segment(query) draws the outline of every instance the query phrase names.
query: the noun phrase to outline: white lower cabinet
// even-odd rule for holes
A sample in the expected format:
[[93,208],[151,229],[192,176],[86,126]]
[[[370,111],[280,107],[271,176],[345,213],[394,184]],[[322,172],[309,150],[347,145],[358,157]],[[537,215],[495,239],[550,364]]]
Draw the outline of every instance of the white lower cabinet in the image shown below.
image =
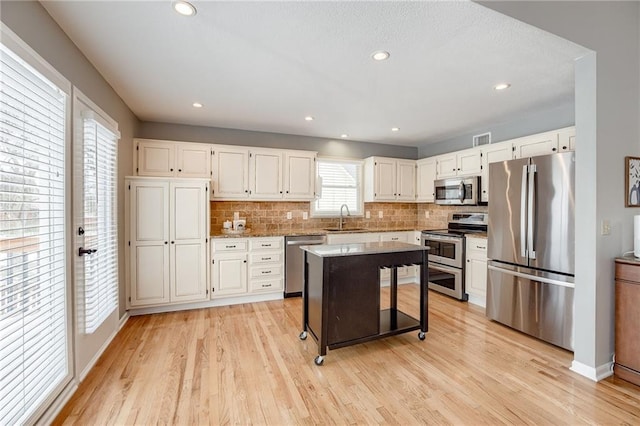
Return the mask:
[[251,294],[283,291],[284,247],[283,237],[270,237],[268,238],[237,238],[231,239],[227,238],[213,239],[211,244],[212,252],[212,267],[211,282],[212,298],[217,298],[235,296],[241,296]]
[[465,280],[466,291],[469,296],[469,302],[486,308],[487,267],[487,239],[483,238],[466,237],[466,257]]
[[207,278],[207,244],[209,236],[209,219],[208,180],[196,179],[181,179],[147,178],[126,178],[126,214],[127,256],[126,273],[129,285],[128,306],[133,308],[178,303],[200,301],[208,299]]

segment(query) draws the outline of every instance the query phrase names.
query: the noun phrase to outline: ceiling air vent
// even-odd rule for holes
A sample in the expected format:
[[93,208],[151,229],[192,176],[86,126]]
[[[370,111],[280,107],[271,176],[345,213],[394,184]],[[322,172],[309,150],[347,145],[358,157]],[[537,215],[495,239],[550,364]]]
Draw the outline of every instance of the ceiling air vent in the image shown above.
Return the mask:
[[491,142],[491,131],[486,133],[473,136],[473,147],[477,147],[475,146],[490,144]]

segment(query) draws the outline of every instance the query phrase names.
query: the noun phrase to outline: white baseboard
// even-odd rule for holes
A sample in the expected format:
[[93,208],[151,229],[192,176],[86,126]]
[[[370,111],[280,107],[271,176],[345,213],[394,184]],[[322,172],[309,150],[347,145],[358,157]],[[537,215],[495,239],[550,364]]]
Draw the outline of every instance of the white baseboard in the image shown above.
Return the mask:
[[44,413],[35,423],[37,425],[51,425],[57,416],[62,410],[66,404],[71,398],[74,394],[78,388],[78,381],[72,379],[66,387],[62,391],[58,396],[49,406]]
[[129,313],[125,311],[125,315],[120,319],[118,327],[109,337],[103,344],[81,373],[80,373],[77,378],[78,384],[82,382],[109,345],[122,328],[129,318]]
[[486,298],[470,294],[469,295],[468,302],[483,308],[486,308]]
[[584,364],[574,360],[571,365],[570,370],[585,377],[597,382],[606,378],[613,374],[613,362],[608,362],[597,367],[596,368],[588,366]]
[[267,301],[280,300],[284,298],[284,293],[281,291],[276,293],[255,294],[242,296],[219,298],[202,302],[173,305],[167,305],[144,308],[133,308],[129,310],[129,314],[132,316],[142,315],[156,313],[171,312],[186,310],[225,306],[239,304],[260,302]]

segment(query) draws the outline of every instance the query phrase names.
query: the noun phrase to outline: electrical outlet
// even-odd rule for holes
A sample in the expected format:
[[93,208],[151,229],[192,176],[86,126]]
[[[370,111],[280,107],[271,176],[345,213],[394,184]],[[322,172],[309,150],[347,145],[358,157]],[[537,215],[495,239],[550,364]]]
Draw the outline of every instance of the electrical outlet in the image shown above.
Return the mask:
[[601,229],[601,235],[605,236],[611,234],[611,225],[609,220],[608,219],[604,219],[602,220]]
[[425,211],[424,214],[426,219],[429,219],[430,215],[429,211]]
[[308,220],[308,211],[307,213],[306,211],[302,213],[302,219],[304,220]]
[[286,218],[289,220],[293,219],[292,218],[292,212],[287,212],[286,214]]
[[383,211],[379,211],[378,214],[378,218],[381,219],[383,218]]
[[370,211],[367,210],[365,214],[366,219],[370,219],[371,218],[371,214]]

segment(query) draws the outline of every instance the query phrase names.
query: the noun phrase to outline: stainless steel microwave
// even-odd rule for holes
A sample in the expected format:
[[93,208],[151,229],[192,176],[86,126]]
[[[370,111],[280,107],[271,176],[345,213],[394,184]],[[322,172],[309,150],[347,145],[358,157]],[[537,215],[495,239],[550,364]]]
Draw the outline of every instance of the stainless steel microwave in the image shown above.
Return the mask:
[[434,181],[435,197],[435,203],[443,205],[477,205],[479,200],[480,186],[480,176],[472,176],[470,177],[463,177],[442,179]]

